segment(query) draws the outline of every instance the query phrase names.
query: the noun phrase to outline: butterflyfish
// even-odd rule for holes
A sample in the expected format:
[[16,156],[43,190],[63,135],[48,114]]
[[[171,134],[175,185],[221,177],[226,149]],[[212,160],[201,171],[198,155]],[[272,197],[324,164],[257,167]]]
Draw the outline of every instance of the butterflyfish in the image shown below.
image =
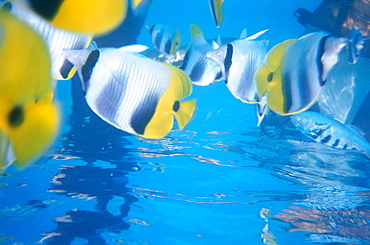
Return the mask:
[[43,39],[29,27],[25,23],[3,10],[0,10],[0,71],[2,78],[0,84],[0,169],[3,169],[15,162],[16,167],[22,168],[29,164],[43,154],[50,146],[56,137],[59,127],[59,119],[60,119],[58,106],[53,101],[53,90],[51,81],[50,70],[51,65],[47,46]]
[[324,144],[333,148],[344,149],[353,149],[358,150],[364,153],[370,158],[370,144],[360,133],[359,129],[352,125],[343,124],[329,116],[318,112],[310,111],[306,111],[301,113],[292,115],[290,118],[295,127],[310,138],[319,143]]
[[254,83],[254,75],[258,67],[262,64],[267,52],[266,41],[259,41],[253,40],[268,30],[263,31],[244,39],[239,39],[222,46],[218,49],[207,53],[207,56],[217,62],[221,68],[222,78],[225,82],[227,87],[234,97],[246,103],[258,103],[259,99]]
[[57,28],[29,9],[16,2],[12,3],[8,1],[0,1],[4,3],[3,8],[8,10],[12,14],[24,21],[40,35],[44,38],[48,46],[51,58],[51,70],[53,78],[59,80],[68,80],[76,73],[76,69],[62,54],[62,49],[82,49],[88,46],[92,38],[92,34],[82,34],[64,30],[64,29]]
[[21,2],[27,6],[43,18],[58,28],[80,33],[104,34],[112,30],[120,24],[126,17],[128,5],[127,0],[106,0],[102,1],[98,0],[53,0],[13,0],[16,1]]
[[148,27],[150,32],[151,38],[152,43],[157,50],[163,53],[170,55],[175,55],[178,50],[179,50],[181,42],[182,36],[180,32],[180,31],[175,28],[168,26],[159,24],[155,24],[150,27]]
[[305,35],[298,39],[290,39],[278,44],[271,49],[266,56],[263,63],[257,70],[254,77],[255,85],[259,96],[266,96],[268,105],[271,110],[281,115],[288,115],[298,113],[306,110],[314,104],[324,85],[327,77],[332,68],[338,63],[338,55],[342,49],[346,44],[347,39],[330,36],[322,32],[316,32]]
[[209,5],[211,12],[211,14],[216,23],[216,27],[219,28],[223,20],[223,15],[222,6],[224,2],[224,0],[209,0]]
[[95,50],[73,50],[65,51],[66,57],[77,67],[82,82],[86,100],[91,109],[104,120],[114,126],[129,133],[155,139],[165,137],[173,127],[174,120],[173,114],[177,120],[178,127],[182,129],[186,126],[192,117],[195,109],[195,100],[181,101],[186,97],[191,94],[192,90],[191,80],[186,73],[174,66],[156,61],[139,54],[142,45],[134,45],[120,48],[103,48]]
[[222,75],[221,70],[217,62],[207,57],[206,54],[211,51],[213,51],[213,49],[209,43],[205,40],[203,34],[197,25],[191,24],[191,33],[192,39],[187,49],[181,68],[183,70],[188,74],[194,84],[201,86],[206,86],[220,79]]

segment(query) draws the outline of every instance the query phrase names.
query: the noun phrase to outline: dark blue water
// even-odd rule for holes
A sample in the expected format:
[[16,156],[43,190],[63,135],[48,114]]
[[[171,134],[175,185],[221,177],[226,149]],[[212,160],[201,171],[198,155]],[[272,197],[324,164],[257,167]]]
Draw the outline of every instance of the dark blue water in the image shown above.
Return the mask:
[[[197,99],[197,109],[193,119],[183,131],[174,129],[165,139],[151,140],[127,134],[107,124],[92,113],[84,101],[79,83],[74,81],[58,82],[57,95],[63,114],[63,123],[60,135],[52,149],[41,159],[25,170],[19,171],[10,166],[0,178],[0,243],[5,244],[238,244],[370,244],[370,210],[368,205],[370,200],[370,160],[361,152],[332,149],[308,140],[282,120],[276,127],[261,128],[256,126],[255,107],[236,100],[221,82],[208,87],[195,87],[191,97]],[[251,34],[266,28],[271,30],[263,36],[270,41],[270,47],[288,38],[299,37],[304,30],[292,14],[300,6],[313,11],[321,1],[226,1],[224,5],[224,22],[219,29],[215,28],[206,1],[164,1],[154,0],[145,23],[149,25],[159,23],[175,27],[182,31],[184,43],[189,41],[189,25],[195,23],[200,26],[206,37],[229,36],[238,37],[244,27]],[[149,35],[144,28],[138,41],[149,46]]]

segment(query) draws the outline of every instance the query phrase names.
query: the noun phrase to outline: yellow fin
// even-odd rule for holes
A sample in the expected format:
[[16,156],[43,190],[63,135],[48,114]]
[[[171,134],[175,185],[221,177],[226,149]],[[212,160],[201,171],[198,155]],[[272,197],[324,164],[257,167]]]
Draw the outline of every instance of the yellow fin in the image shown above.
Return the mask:
[[[192,83],[190,77],[186,73],[175,66],[160,62],[160,63],[169,68],[172,74],[170,78],[168,87],[160,99],[158,103],[154,114],[152,118],[146,127],[143,136],[144,137],[156,139],[165,137],[169,133],[173,126],[173,118],[174,106],[175,102],[180,100],[184,98],[189,95],[192,91]],[[184,103],[184,112],[179,112],[180,118],[179,125],[185,126],[190,119],[186,119],[186,113],[189,113],[195,109],[190,105],[196,101]]]
[[190,26],[191,40],[193,40],[197,34],[198,35],[199,35],[204,38],[204,36],[201,30],[198,25],[194,24],[191,24]]
[[141,3],[142,2],[145,0],[132,0],[131,3],[132,1],[132,7],[134,11]]
[[120,24],[125,19],[127,12],[127,0],[107,0],[103,1],[95,0],[64,0],[58,10],[55,16],[50,22],[57,27],[64,29],[81,33],[87,33],[102,34],[112,30]]
[[196,107],[196,100],[195,99],[191,100],[178,102],[179,101],[175,102],[174,107],[174,114],[178,123],[179,129],[182,130],[188,123],[192,117]]
[[9,136],[12,141],[14,151],[17,159],[16,162],[16,167],[23,168],[33,160],[45,152],[51,145],[56,137],[59,127],[59,110],[56,105],[49,103],[33,103],[27,105],[22,109],[24,114],[24,121],[19,126],[13,127],[9,130]]

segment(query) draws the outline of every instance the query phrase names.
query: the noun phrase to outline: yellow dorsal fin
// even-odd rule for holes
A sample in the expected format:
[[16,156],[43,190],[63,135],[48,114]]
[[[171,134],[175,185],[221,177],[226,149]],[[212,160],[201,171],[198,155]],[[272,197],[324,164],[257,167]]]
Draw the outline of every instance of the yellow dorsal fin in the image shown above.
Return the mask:
[[190,27],[191,40],[193,40],[197,34],[198,35],[199,35],[204,38],[204,36],[201,30],[198,25],[194,24],[191,24]]

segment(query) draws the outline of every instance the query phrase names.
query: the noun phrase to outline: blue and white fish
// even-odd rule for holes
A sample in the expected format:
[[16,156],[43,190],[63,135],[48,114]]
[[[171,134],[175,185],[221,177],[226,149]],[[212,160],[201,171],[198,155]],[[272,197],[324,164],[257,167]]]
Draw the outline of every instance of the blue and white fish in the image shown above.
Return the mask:
[[12,14],[25,22],[45,40],[48,46],[51,58],[52,68],[51,66],[52,78],[59,80],[66,80],[71,78],[75,74],[76,70],[70,62],[61,54],[64,49],[82,49],[87,47],[90,43],[92,39],[92,34],[86,34],[77,33],[58,28],[54,26],[29,9],[16,2],[13,2],[0,0],[0,4],[2,4],[3,9],[7,9]]
[[198,26],[192,24],[190,28],[191,30],[192,39],[189,45],[182,64],[181,69],[185,71],[189,76],[194,84],[201,86],[206,86],[214,82],[219,80],[222,76],[221,69],[216,61],[205,56],[207,53],[213,50],[212,46],[205,40],[203,35],[201,31]]
[[172,27],[164,25],[159,24],[155,24],[150,27],[148,27],[151,35],[151,40],[155,48],[161,52],[170,55],[175,55],[178,50],[179,50],[181,42],[182,37],[180,32],[176,29]]
[[219,28],[223,20],[223,15],[222,6],[224,2],[224,0],[209,0],[209,5],[211,12],[211,14],[216,23],[216,27]]
[[246,103],[258,103],[259,99],[253,80],[257,68],[262,64],[267,52],[266,41],[255,41],[254,39],[266,32],[268,30],[265,30],[244,39],[239,39],[225,45],[216,50],[208,52],[206,56],[217,62],[221,69],[222,75],[221,80],[225,81],[226,85],[234,97]]
[[315,141],[319,143],[324,144],[333,148],[346,149],[355,149],[360,151],[364,153],[370,158],[370,144],[360,133],[355,126],[343,124],[329,116],[318,112],[306,111],[301,113],[293,115],[290,118],[293,124],[303,133]]
[[192,93],[192,83],[186,73],[174,66],[164,63],[158,62],[139,54],[148,47],[141,45],[133,45],[120,48],[102,48],[94,50],[69,50],[64,52],[67,59],[77,67],[82,83],[86,101],[91,109],[104,120],[114,126],[129,133],[155,139],[162,138],[167,135],[173,126],[175,116],[180,129],[184,128],[192,117],[195,109],[195,100],[182,100]]

